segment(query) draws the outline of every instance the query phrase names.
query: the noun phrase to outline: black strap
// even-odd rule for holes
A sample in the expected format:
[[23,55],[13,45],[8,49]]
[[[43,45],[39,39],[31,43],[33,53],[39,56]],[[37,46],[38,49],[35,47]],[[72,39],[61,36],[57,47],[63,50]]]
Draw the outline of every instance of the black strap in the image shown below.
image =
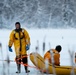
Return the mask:
[[[20,32],[16,32],[15,30],[14,36],[15,39],[18,40],[23,39],[25,36],[24,35],[24,31],[23,33],[22,31],[23,35],[21,38],[20,35]],[[19,39],[15,36],[16,33],[19,33],[19,37],[20,37]]]
[[[20,39],[20,52],[22,48],[21,39],[20,37]],[[19,33],[19,38],[20,36],[20,31]]]

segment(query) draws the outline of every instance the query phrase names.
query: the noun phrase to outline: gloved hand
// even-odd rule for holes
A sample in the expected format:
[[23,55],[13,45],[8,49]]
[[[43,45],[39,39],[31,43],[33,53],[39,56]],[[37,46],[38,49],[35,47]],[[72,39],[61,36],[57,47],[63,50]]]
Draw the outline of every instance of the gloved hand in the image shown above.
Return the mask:
[[13,52],[11,47],[9,47],[9,51],[12,52]]
[[26,45],[26,50],[29,50],[30,49],[30,45]]

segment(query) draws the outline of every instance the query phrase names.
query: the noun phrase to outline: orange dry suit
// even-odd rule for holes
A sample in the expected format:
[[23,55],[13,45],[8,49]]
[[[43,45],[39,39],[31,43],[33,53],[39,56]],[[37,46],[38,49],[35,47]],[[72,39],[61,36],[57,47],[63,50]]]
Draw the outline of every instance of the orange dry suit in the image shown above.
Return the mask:
[[[53,54],[54,64],[59,66],[60,64],[60,55],[58,51],[54,49],[52,49]],[[52,63],[52,59],[51,61],[52,58],[52,56],[50,52],[51,51],[47,51],[44,56],[44,59],[46,59],[51,63]]]
[[9,44],[9,45],[11,48],[14,42],[14,44],[16,56],[22,55],[26,55],[27,54],[26,49],[26,45],[29,44],[30,44],[30,38],[28,33],[25,29],[21,28],[22,29],[18,32],[15,31],[17,30],[13,30],[10,35]]

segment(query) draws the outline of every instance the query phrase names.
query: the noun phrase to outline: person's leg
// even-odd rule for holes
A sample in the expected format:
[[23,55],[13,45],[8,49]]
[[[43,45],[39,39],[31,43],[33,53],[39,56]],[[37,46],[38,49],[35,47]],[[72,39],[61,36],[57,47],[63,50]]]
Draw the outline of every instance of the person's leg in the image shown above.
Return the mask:
[[20,65],[21,61],[21,58],[20,60],[17,56],[16,58],[16,62],[17,66],[17,72],[15,73],[20,73],[21,71],[21,63]]
[[[22,58],[23,65],[24,64],[28,64],[28,59],[29,58],[26,57]],[[28,70],[28,66],[24,66],[26,73],[31,71]]]

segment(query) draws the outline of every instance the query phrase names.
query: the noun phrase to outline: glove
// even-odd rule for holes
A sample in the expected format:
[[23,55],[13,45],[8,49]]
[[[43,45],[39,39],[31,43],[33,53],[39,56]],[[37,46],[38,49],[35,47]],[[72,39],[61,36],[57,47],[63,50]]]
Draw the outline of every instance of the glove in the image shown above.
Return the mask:
[[30,49],[30,45],[26,45],[26,50],[29,50]]
[[12,52],[13,52],[11,47],[9,47],[9,51]]

